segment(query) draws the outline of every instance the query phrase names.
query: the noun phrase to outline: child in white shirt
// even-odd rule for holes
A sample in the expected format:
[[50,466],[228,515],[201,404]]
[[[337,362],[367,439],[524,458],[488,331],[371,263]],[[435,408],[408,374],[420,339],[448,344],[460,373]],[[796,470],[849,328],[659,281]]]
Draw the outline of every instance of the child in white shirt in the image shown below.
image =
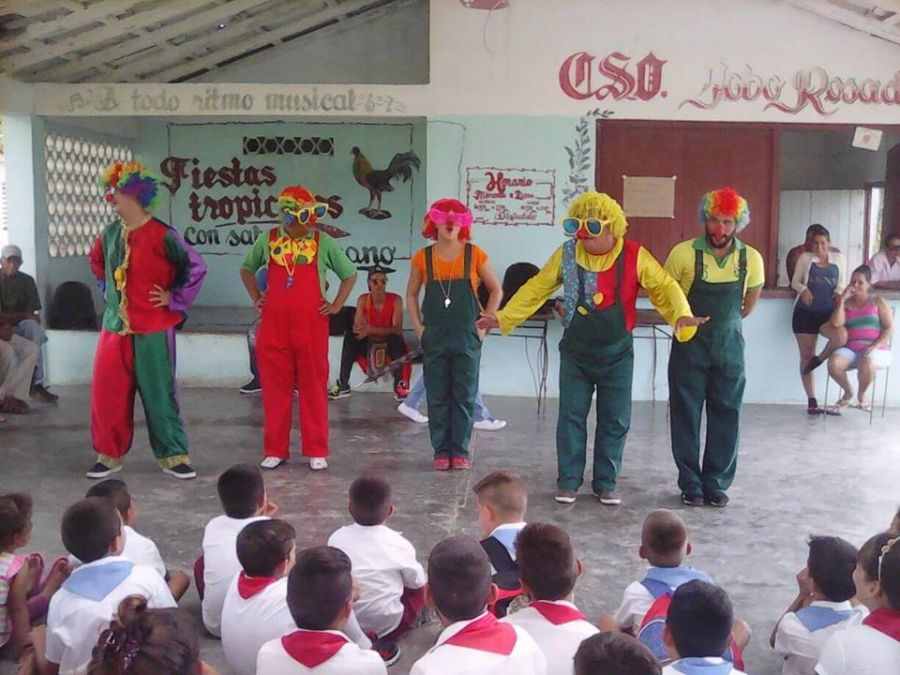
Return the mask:
[[575,556],[569,536],[564,530],[552,524],[532,523],[522,529],[516,540],[517,560],[523,595],[531,600],[529,606],[501,620],[523,629],[534,639],[546,658],[548,675],[572,675],[574,655],[583,640],[599,632],[573,604],[575,583],[582,571],[582,563]]
[[505,673],[519,675],[545,675],[547,668],[546,659],[535,641],[520,627],[500,622],[487,609],[488,604],[496,600],[498,590],[491,580],[490,561],[479,543],[468,537],[458,536],[441,541],[433,550],[428,560],[428,581],[425,592],[427,605],[434,608],[444,628],[433,647],[413,665],[409,675],[482,675]]
[[809,539],[809,550],[806,567],[796,576],[800,592],[776,625],[769,642],[777,653],[784,658],[783,675],[813,675],[822,650],[829,637],[837,630],[861,623],[867,612],[864,606],[855,608],[850,602],[856,592],[853,577],[858,555],[857,549],[848,542],[838,537],[816,536]]
[[661,666],[656,658],[648,648],[631,636],[618,632],[602,632],[585,639],[576,651],[574,659],[574,675],[598,675],[602,674],[631,675],[661,675]]
[[50,601],[46,632],[46,667],[44,675],[70,674],[85,666],[90,660],[94,646],[122,600],[131,595],[142,595],[150,608],[173,608],[177,606],[163,578],[152,568],[135,564],[120,555],[124,545],[121,517],[110,499],[94,497],[79,501],[67,509],[62,520],[62,539],[67,551],[83,562],[69,577]]
[[391,489],[388,483],[381,478],[364,476],[354,480],[349,491],[349,511],[355,523],[337,529],[328,540],[328,545],[343,550],[352,561],[354,579],[359,587],[359,595],[353,607],[363,631],[375,636],[374,645],[389,665],[399,658],[400,652],[396,642],[409,629],[424,607],[425,574],[412,544],[398,532],[386,526],[386,522],[394,512]]
[[333,547],[321,546],[301,551],[287,581],[287,602],[297,630],[265,643],[258,652],[256,672],[261,675],[386,675],[387,670],[383,660],[375,651],[361,649],[343,634],[353,610],[353,581],[351,575],[352,563],[345,553]]

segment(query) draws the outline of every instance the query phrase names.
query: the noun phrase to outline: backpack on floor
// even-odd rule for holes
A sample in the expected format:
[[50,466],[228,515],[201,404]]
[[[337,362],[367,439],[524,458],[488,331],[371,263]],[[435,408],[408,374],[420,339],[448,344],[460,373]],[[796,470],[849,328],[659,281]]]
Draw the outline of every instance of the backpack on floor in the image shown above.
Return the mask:
[[49,308],[47,320],[49,328],[60,330],[96,330],[100,327],[93,300],[91,289],[86,284],[76,281],[67,281],[62,283],[56,288]]
[[493,606],[489,606],[490,611],[499,618],[506,616],[511,602],[520,595],[522,591],[518,568],[506,547],[494,537],[490,536],[480,542],[496,572],[493,576],[493,582],[498,586],[499,594],[496,602]]

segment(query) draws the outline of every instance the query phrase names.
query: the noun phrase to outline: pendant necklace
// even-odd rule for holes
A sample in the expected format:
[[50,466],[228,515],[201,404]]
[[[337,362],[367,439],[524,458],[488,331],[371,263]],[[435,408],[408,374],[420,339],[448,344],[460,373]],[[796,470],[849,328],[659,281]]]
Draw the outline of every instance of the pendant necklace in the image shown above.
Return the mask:
[[[444,298],[444,302],[443,302],[445,309],[449,308],[451,304],[450,292],[452,285],[453,276],[455,272],[455,264],[456,260],[455,258],[451,266],[451,270],[449,278],[447,280],[447,288],[445,289],[439,274],[437,273],[437,269],[435,269],[435,278],[438,283]],[[435,257],[437,257],[437,253],[435,251]]]
[[[293,243],[290,241],[291,251],[284,256],[284,266],[288,276],[286,282],[286,288],[292,288],[294,283],[294,272],[296,268],[296,260],[294,259],[293,248]],[[289,267],[288,258],[289,256],[294,262]]]

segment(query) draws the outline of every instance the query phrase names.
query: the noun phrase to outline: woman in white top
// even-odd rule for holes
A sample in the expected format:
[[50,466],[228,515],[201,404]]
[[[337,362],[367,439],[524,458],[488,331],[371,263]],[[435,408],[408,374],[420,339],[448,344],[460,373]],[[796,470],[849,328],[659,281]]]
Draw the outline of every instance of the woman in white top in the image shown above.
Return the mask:
[[[823,413],[817,402],[812,371],[827,360],[833,351],[846,342],[846,331],[830,324],[829,320],[834,309],[836,299],[840,296],[847,284],[847,263],[842,253],[830,250],[830,235],[827,229],[820,225],[812,225],[810,229],[809,250],[801,255],[794,270],[791,286],[798,294],[792,318],[792,330],[797,341],[800,357],[801,379],[808,398],[807,414],[816,415]],[[816,356],[817,339],[820,334],[829,339],[824,349]]]

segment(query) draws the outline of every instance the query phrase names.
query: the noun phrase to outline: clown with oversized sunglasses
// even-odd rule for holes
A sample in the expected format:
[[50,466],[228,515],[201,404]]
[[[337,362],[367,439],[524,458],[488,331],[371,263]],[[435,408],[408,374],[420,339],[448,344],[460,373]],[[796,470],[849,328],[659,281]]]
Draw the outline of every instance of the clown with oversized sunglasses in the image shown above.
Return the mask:
[[557,428],[558,472],[556,502],[573,504],[582,481],[586,462],[587,420],[595,390],[597,395],[597,423],[593,454],[592,492],[603,504],[614,505],[621,503],[616,487],[625,441],[630,424],[633,353],[632,333],[636,318],[636,301],[639,289],[644,288],[664,319],[674,328],[677,341],[690,340],[704,319],[693,316],[682,290],[644,246],[626,239],[627,221],[619,204],[607,194],[588,192],[575,198],[562,225],[568,241],[558,247],[542,270],[526,283],[495,316],[486,310],[477,324],[483,329],[499,328],[506,335],[541,308],[560,286],[564,286],[565,310],[563,321],[565,329],[560,345],[560,410]]

